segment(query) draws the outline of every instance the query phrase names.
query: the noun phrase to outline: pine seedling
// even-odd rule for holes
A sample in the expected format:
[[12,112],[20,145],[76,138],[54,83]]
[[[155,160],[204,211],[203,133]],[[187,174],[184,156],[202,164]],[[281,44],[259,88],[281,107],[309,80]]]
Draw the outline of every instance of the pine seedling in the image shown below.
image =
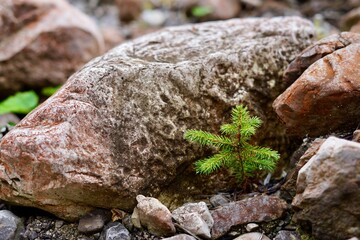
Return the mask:
[[260,126],[262,122],[260,118],[250,116],[248,109],[242,105],[238,105],[231,111],[232,123],[228,124],[223,124],[220,128],[221,136],[204,131],[198,130],[187,130],[184,135],[185,139],[191,142],[206,146],[210,146],[216,149],[217,153],[207,158],[195,162],[195,168],[197,173],[202,174],[210,174],[222,167],[227,167],[235,177],[239,183],[243,183],[248,178],[254,176],[255,173],[259,171],[273,171],[280,156],[277,151],[264,147],[254,146],[249,143],[250,138],[254,135],[256,131]]

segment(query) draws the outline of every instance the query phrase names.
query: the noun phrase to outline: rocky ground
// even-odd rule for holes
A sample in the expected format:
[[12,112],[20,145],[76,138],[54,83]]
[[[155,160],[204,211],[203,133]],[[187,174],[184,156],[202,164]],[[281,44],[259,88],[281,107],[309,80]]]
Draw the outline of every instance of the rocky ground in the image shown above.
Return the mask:
[[[359,31],[360,1],[276,1],[248,0],[211,1],[207,0],[177,1],[98,0],[38,1],[3,0],[0,4],[0,100],[18,91],[33,89],[40,94],[42,87],[65,84],[58,92],[30,114],[6,114],[0,115],[0,213],[0,239],[158,239],[162,238],[181,239],[356,239],[360,237],[359,210],[360,137],[359,130],[359,71],[360,38]],[[211,151],[197,147],[183,140],[183,133],[188,127],[217,132],[220,125],[228,120],[231,108],[240,103],[246,105],[252,114],[261,117],[263,124],[252,142],[277,149],[282,157],[278,169],[273,175],[261,175],[249,185],[248,191],[243,191],[225,171],[209,176],[195,175],[192,165],[193,161],[208,155]],[[241,18],[228,21],[217,21],[231,18]],[[120,43],[124,44],[110,51]]]

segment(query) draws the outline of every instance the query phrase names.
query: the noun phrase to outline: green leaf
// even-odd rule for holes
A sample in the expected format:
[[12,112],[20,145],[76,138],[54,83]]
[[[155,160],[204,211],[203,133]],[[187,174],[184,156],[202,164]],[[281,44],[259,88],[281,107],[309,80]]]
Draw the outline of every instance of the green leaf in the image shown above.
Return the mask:
[[214,11],[209,7],[205,6],[196,6],[191,9],[191,14],[196,17],[203,17],[207,15],[208,15]]
[[14,95],[9,97],[0,103],[0,114],[8,113],[12,113],[27,114],[37,106],[39,101],[39,96],[33,91],[28,91],[26,92],[19,92]]
[[11,126],[12,127],[16,125],[17,124],[11,121],[10,121],[6,123],[8,124],[7,125]]
[[233,136],[234,134],[235,136],[238,132],[238,127],[234,124],[223,124],[220,128],[221,133]]
[[217,170],[221,167],[228,162],[233,161],[234,157],[232,153],[227,151],[223,151],[210,157],[202,160],[198,160],[195,164],[196,172],[202,174],[209,174]]
[[247,142],[256,132],[262,122],[260,118],[251,116],[246,106],[238,105],[232,111],[232,123],[228,124],[223,124],[220,128],[221,135],[220,136],[207,132],[199,130],[187,130],[184,135],[184,138],[191,142],[193,142],[214,147],[219,151],[218,153],[205,159],[200,160],[195,163],[195,166],[197,173],[204,174],[212,173],[222,167],[227,167],[235,177],[239,183],[243,182],[247,178],[255,175],[259,171],[273,171],[280,156],[277,151],[264,147],[254,146]]
[[189,141],[198,143],[202,145],[207,145],[212,146],[218,148],[231,148],[233,144],[231,140],[231,139],[228,138],[223,136],[219,136],[205,131],[199,130],[187,130],[184,135],[184,138]]
[[51,87],[46,87],[41,90],[41,94],[44,96],[50,97],[52,95],[62,86],[60,84],[59,86]]

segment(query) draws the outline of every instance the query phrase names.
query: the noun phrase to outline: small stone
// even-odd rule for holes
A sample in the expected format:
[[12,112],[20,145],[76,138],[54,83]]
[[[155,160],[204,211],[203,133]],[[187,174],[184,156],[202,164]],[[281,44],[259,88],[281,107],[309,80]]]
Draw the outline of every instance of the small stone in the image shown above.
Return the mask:
[[212,238],[211,237],[210,229],[206,223],[197,212],[193,212],[191,213],[186,213],[179,216],[176,220],[179,222],[180,226],[187,230],[193,234],[202,238],[208,239]]
[[241,2],[250,6],[255,7],[260,7],[264,2],[264,0],[241,0]]
[[205,202],[200,202],[198,203],[188,203],[178,208],[173,211],[172,216],[176,221],[180,218],[181,218],[181,215],[189,213],[198,213],[200,216],[206,223],[210,229],[211,229],[214,223],[214,221],[208,208]]
[[222,236],[228,232],[231,228],[231,227],[251,222],[258,222],[269,221],[274,220],[282,216],[287,208],[287,203],[283,200],[276,196],[272,195],[271,196],[265,195],[259,195],[254,197],[235,202],[232,202],[227,205],[220,207],[212,212],[212,216],[214,220],[214,225],[212,229],[212,238],[218,238]]
[[355,130],[353,134],[353,138],[352,141],[359,142],[360,144],[360,130]]
[[228,203],[229,203],[229,201],[225,196],[221,194],[218,194],[213,196],[210,198],[210,202],[214,208],[215,207],[216,207],[224,205]]
[[119,19],[123,22],[130,22],[136,20],[140,15],[143,9],[143,2],[140,0],[115,0],[115,2],[118,8],[119,14]]
[[180,235],[176,235],[168,238],[163,238],[163,240],[197,240],[194,237],[186,234],[178,234]]
[[240,4],[238,0],[229,0],[225,1],[221,0],[200,0],[201,6],[205,6],[210,8],[212,10],[208,17],[210,17],[210,19],[217,20],[223,20],[233,18],[237,16],[240,12],[241,11],[240,6]]
[[7,210],[0,210],[0,239],[3,240],[8,240],[19,239],[19,235],[23,229],[24,228],[22,220],[11,212]]
[[135,207],[131,216],[131,221],[134,227],[139,228],[137,229],[141,229],[142,228],[139,217],[138,211],[139,210]]
[[100,232],[103,228],[106,223],[106,222],[110,221],[111,217],[110,212],[106,210],[100,209],[95,209],[81,218],[79,221],[78,229],[80,233],[90,234]]
[[103,231],[100,237],[100,240],[130,240],[131,238],[129,231],[120,223],[118,222],[112,222],[108,224]]
[[56,220],[55,223],[55,228],[60,228],[64,225],[64,221],[60,220]]
[[280,231],[279,231],[275,238],[272,240],[301,240],[301,238],[300,234],[295,231],[292,231],[282,230]]
[[[134,229],[134,225],[132,220],[132,216],[130,215],[125,216],[122,220],[122,222],[126,228],[130,231],[132,231]],[[140,223],[139,224],[140,226]]]
[[253,233],[248,233],[241,235],[233,240],[261,240],[259,239],[264,240],[270,240],[270,238],[269,238],[262,233],[256,232],[251,232]]
[[136,200],[138,201],[137,208],[136,206],[141,225],[148,228],[149,232],[157,236],[167,236],[172,235],[176,232],[175,227],[172,221],[171,213],[166,206],[165,206],[158,200],[154,198],[150,197],[146,197],[142,195],[137,195]]
[[152,10],[146,10],[142,12],[141,16],[142,20],[151,26],[155,27],[160,26],[161,26],[165,23],[166,19],[165,13],[162,10],[156,9]]
[[15,114],[9,113],[5,113],[7,114],[1,114],[0,117],[0,127],[5,126],[6,126],[10,123],[12,123],[16,124],[21,121],[20,120],[19,117],[18,118]]
[[249,232],[251,232],[258,229],[259,227],[259,225],[255,223],[250,223],[246,225],[246,230]]

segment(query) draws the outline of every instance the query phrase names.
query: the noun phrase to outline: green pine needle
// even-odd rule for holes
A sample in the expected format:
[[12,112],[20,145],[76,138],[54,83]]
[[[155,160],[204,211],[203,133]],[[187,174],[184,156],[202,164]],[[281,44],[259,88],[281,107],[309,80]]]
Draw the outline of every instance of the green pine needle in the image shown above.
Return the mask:
[[247,142],[255,133],[262,123],[261,119],[255,116],[251,116],[246,106],[238,105],[232,111],[231,117],[232,119],[232,123],[224,124],[220,127],[221,136],[200,130],[187,130],[184,135],[185,139],[191,142],[200,144],[200,145],[213,147],[219,151],[218,153],[205,159],[199,160],[195,162],[195,168],[197,173],[204,174],[209,174],[223,167],[227,167],[240,183],[246,179],[246,178],[254,176],[254,173],[260,171],[273,171],[280,156],[277,151],[275,151],[269,148],[254,146]]

